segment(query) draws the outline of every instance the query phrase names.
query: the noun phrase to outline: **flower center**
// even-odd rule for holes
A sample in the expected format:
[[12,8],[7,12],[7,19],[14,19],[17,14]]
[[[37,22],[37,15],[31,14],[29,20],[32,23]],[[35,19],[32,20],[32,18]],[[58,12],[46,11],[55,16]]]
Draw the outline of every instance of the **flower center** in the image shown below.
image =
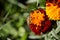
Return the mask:
[[30,13],[30,23],[31,23],[38,26],[38,25],[41,26],[41,22],[44,21],[44,17],[45,15],[38,10],[36,10],[32,13]]

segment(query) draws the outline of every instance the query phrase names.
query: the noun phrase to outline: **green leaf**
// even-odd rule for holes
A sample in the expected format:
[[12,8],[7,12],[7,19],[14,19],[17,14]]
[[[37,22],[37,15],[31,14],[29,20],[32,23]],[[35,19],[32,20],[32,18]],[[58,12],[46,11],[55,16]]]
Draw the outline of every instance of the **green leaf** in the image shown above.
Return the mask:
[[23,25],[25,21],[25,18],[22,16],[20,16],[19,20],[16,25],[18,26],[16,27],[19,27]]
[[[7,24],[6,22],[6,26],[5,24],[2,29],[1,28],[0,33],[3,33],[3,35],[5,34],[9,35],[7,34],[11,34],[13,36],[17,36],[17,32],[16,29],[14,29],[11,25],[9,21]],[[1,32],[1,30],[2,30],[2,31]]]
[[18,31],[18,35],[22,37],[25,33],[27,31],[23,28],[25,27],[20,27]]
[[28,33],[26,33],[22,36],[21,40],[26,40],[28,35]]

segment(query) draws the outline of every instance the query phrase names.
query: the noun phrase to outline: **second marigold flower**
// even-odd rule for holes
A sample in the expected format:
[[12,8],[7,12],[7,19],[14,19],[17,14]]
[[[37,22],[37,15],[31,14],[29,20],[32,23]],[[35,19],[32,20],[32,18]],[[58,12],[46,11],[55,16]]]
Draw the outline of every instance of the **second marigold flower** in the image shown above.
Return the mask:
[[53,4],[48,2],[47,4],[46,2],[46,15],[48,15],[49,19],[52,20],[60,20],[60,7],[57,6],[59,5],[55,5]]

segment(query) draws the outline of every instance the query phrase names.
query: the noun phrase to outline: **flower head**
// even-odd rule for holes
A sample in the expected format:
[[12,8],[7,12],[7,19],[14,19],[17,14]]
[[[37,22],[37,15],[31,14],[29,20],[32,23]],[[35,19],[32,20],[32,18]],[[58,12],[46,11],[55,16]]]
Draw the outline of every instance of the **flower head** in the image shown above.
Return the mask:
[[29,24],[31,30],[36,34],[39,34],[47,32],[48,30],[51,26],[51,21],[47,19],[49,18],[47,17],[45,11],[42,9],[37,9],[39,10],[34,10],[34,11],[30,13],[30,15],[29,19],[30,23],[29,22],[30,26]]
[[46,3],[46,15],[50,18],[48,19],[56,20],[60,20],[60,7],[57,6],[59,5],[55,5],[51,3]]

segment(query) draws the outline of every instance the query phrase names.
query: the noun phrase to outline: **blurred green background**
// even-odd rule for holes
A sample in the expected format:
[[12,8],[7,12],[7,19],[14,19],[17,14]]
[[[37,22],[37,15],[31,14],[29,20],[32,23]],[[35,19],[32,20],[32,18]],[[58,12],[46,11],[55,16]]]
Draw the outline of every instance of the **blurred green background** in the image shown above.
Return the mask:
[[[0,40],[33,40],[29,38],[29,36],[31,32],[29,28],[29,26],[28,26],[26,21],[28,16],[29,16],[29,14],[31,11],[36,9],[37,8],[39,7],[37,6],[39,2],[36,0],[0,0]],[[45,1],[43,0],[41,1],[42,5],[40,6],[45,6],[43,2]],[[35,38],[34,40],[36,40]],[[32,35],[33,35],[33,34],[32,33]]]

